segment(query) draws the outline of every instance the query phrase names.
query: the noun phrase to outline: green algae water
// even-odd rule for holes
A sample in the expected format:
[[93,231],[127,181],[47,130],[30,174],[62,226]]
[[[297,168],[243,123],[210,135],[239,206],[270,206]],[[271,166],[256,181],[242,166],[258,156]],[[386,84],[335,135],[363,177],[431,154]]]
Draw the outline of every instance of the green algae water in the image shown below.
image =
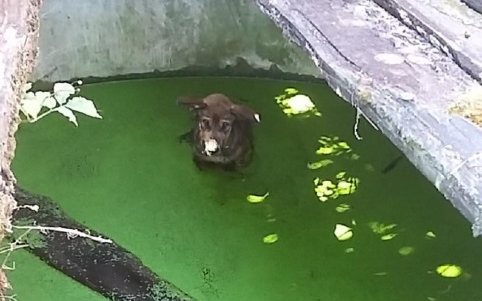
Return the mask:
[[[355,111],[325,85],[271,80],[228,78],[173,78],[104,83],[84,86],[81,94],[94,100],[104,119],[100,120],[80,116],[78,129],[60,115],[51,115],[34,124],[21,124],[17,134],[17,151],[13,166],[19,182],[25,189],[51,197],[73,218],[108,236],[132,252],[159,275],[201,301],[221,300],[242,301],[400,300],[481,300],[482,292],[479,287],[482,280],[481,240],[472,238],[469,224],[407,160],[401,160],[390,171],[385,170],[401,153],[383,136],[362,119],[358,128],[359,140],[354,135]],[[192,124],[188,111],[174,102],[182,95],[204,95],[215,92],[224,93],[255,109],[262,117],[255,129],[256,154],[253,163],[240,176],[218,171],[198,171],[192,161],[189,146],[179,142],[178,136],[186,132]],[[43,263],[26,251],[18,250],[11,255],[16,268],[8,274],[19,301],[96,301],[105,299]],[[293,115],[281,104],[296,95],[310,98],[315,105],[310,114]],[[444,277],[436,271],[442,265],[455,265],[457,277]]]

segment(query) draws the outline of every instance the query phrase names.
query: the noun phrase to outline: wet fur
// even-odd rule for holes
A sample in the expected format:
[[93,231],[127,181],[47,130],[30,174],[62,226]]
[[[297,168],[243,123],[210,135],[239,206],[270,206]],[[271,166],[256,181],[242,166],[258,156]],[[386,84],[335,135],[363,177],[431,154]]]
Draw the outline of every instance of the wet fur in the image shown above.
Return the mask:
[[[234,171],[240,168],[245,167],[251,163],[254,151],[252,127],[254,123],[258,122],[259,115],[254,111],[246,106],[233,103],[228,97],[222,94],[211,94],[204,98],[197,98],[187,97],[178,99],[178,104],[187,106],[194,115],[196,125],[188,132],[180,136],[180,141],[186,141],[193,147],[193,159],[197,167],[201,169],[208,167],[219,166],[228,171]],[[209,155],[204,152],[204,142],[210,139],[216,140],[220,147],[217,153]]]

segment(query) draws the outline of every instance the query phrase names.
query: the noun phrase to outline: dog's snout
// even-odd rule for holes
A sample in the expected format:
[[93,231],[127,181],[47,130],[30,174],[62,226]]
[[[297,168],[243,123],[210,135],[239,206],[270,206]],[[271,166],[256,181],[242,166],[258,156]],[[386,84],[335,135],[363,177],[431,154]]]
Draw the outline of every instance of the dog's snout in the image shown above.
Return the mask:
[[220,148],[219,144],[216,139],[211,138],[209,139],[204,141],[204,152],[208,155],[216,154],[219,152]]

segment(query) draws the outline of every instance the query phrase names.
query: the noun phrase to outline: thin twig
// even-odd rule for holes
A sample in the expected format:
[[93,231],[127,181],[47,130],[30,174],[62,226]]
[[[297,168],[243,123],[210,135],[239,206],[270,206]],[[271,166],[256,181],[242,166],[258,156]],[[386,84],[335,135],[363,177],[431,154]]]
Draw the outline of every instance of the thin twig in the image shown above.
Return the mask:
[[360,110],[357,106],[356,108],[356,118],[354,126],[354,134],[357,140],[361,140],[363,139],[358,133],[358,129],[360,117]]
[[75,229],[71,229],[60,227],[55,227],[35,226],[11,226],[14,228],[19,229],[23,229],[38,230],[42,232],[49,231],[61,232],[66,233],[69,238],[74,238],[78,236],[81,237],[88,238],[95,241],[103,243],[113,243],[113,241],[112,240],[103,238],[100,236],[95,237]]

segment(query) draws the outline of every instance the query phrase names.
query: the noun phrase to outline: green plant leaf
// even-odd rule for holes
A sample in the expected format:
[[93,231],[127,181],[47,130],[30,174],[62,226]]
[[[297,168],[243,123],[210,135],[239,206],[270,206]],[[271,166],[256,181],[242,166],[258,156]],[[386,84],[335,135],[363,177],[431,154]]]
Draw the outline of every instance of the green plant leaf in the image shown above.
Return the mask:
[[294,94],[298,93],[298,90],[294,88],[286,88],[284,91],[285,93],[290,94]]
[[53,87],[54,92],[54,96],[57,102],[61,105],[63,105],[67,100],[67,98],[71,95],[75,93],[75,89],[72,84],[64,82],[59,82],[54,84],[54,89]]
[[275,232],[274,234],[270,234],[265,236],[264,238],[263,236],[263,242],[267,244],[271,244],[277,242],[278,240],[278,236]]
[[36,92],[35,93],[35,97],[38,98],[41,105],[48,108],[49,109],[53,109],[57,104],[56,100],[53,98],[52,97],[50,92],[40,91]]
[[248,195],[246,199],[248,202],[253,203],[260,203],[264,201],[269,195],[269,192],[268,192],[261,196],[259,195]]
[[351,209],[351,206],[347,204],[340,204],[335,208],[336,212],[341,213],[345,212]]
[[342,224],[336,224],[334,232],[334,234],[338,240],[343,241],[350,239],[353,235],[352,228]]
[[436,272],[443,277],[450,278],[454,278],[459,277],[462,273],[463,269],[459,266],[451,264],[444,264],[446,265],[441,265],[436,268]]
[[91,117],[102,119],[102,116],[99,115],[95,106],[93,102],[83,97],[73,97],[73,98],[69,100],[65,106],[66,107],[74,111],[76,111],[84,114]]
[[73,112],[69,109],[63,106],[62,106],[52,110],[58,112],[69,119],[69,121],[73,123],[77,126],[78,126],[77,120],[76,117]]
[[32,88],[32,83],[30,82],[26,82],[28,83],[25,83],[22,89],[22,90],[24,94]]
[[21,105],[22,111],[28,115],[29,116],[35,119],[38,115],[42,107],[43,98],[37,97],[36,98],[36,94],[32,92],[28,92],[21,101]]

